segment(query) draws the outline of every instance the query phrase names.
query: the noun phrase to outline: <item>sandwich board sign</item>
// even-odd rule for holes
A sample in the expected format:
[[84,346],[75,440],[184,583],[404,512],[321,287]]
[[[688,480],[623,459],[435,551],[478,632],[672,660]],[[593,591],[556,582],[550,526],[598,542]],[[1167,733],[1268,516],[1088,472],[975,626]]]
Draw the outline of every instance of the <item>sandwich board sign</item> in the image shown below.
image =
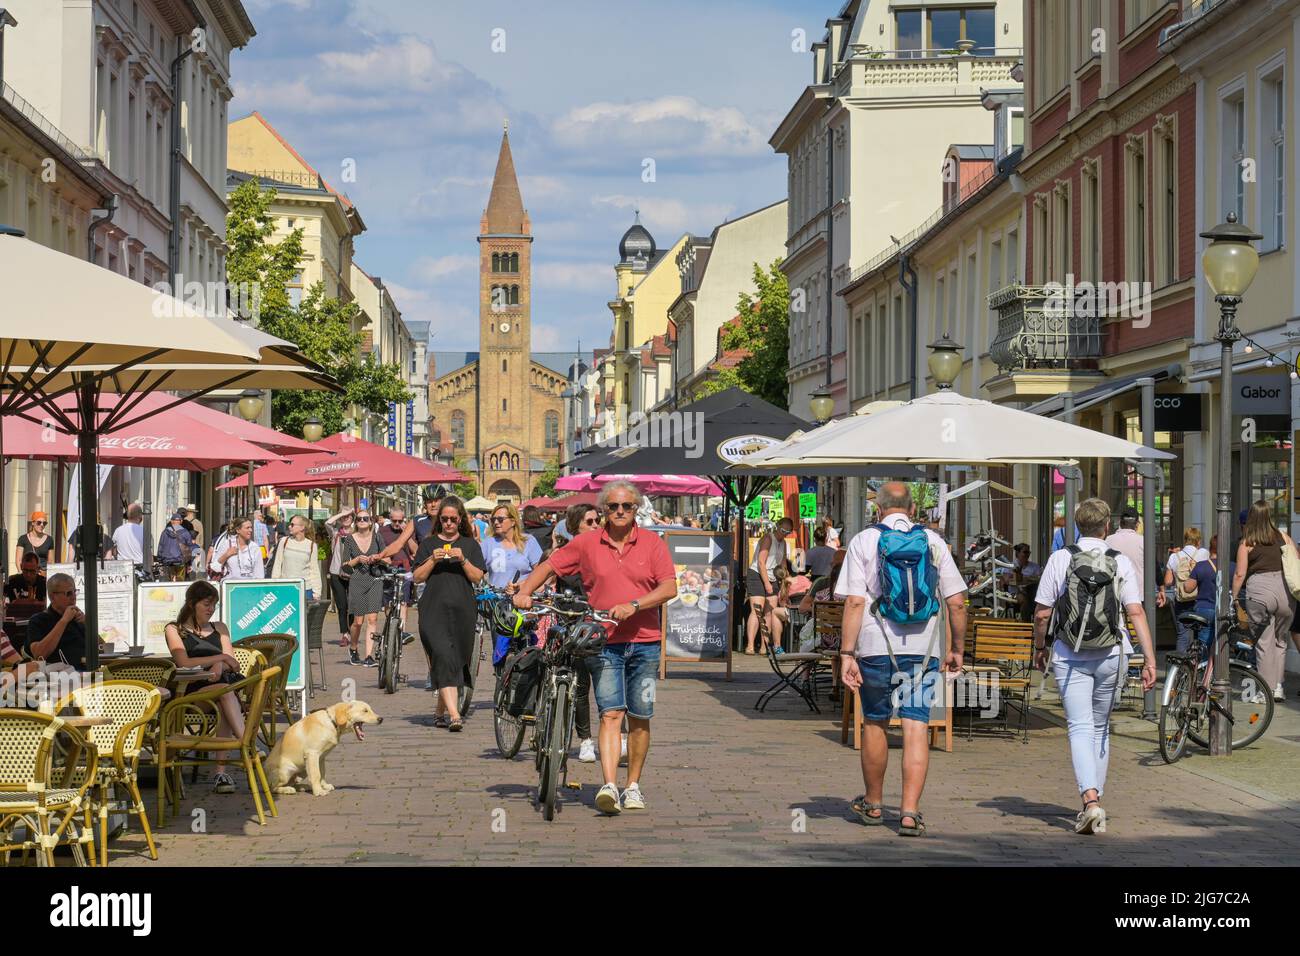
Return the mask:
[[731,674],[731,639],[733,616],[733,546],[730,534],[705,531],[665,531],[663,538],[669,549],[677,580],[677,594],[663,609],[661,619],[662,645],[660,676],[665,676],[667,662],[725,662],[728,680]]
[[305,690],[306,660],[306,631],[305,584],[304,579],[228,579],[222,583],[221,618],[229,629],[231,641],[262,634],[288,634],[298,640],[298,647],[290,662],[286,690]]

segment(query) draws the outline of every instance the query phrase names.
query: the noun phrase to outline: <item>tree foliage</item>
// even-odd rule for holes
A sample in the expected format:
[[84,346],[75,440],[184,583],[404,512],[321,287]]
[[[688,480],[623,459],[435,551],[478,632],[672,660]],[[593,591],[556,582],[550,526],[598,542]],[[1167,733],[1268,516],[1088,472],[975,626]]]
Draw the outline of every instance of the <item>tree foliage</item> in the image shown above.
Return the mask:
[[248,180],[229,196],[227,278],[233,288],[258,288],[258,325],[263,331],[294,343],[306,357],[320,365],[344,390],[341,395],[320,391],[275,390],[272,397],[272,426],[286,434],[301,435],[304,422],[313,415],[319,418],[327,435],[342,431],[351,406],[379,415],[386,414],[389,402],[406,402],[410,395],[398,365],[378,363],[372,353],[361,354],[362,332],[355,331],[361,311],[357,305],[324,295],[323,283],[316,283],[296,307],[291,304],[287,288],[303,258],[302,229],[296,229],[279,242],[269,242],[275,224],[269,208],[275,192],[261,189],[256,180]]
[[[454,484],[451,492],[465,502],[479,495],[477,484],[471,476],[470,480]],[[472,476],[472,472],[467,470],[467,460],[462,457],[453,459],[453,467],[459,471]]]
[[532,490],[532,497],[554,497],[557,492],[555,484],[562,473],[558,456],[554,461],[548,463],[536,482]]
[[[757,262],[752,269],[757,294],[741,293],[737,305],[740,322],[723,330],[722,347],[726,350],[745,349],[751,353],[734,367],[734,383],[746,391],[781,408],[786,408],[788,401],[788,356],[790,299],[788,281],[776,260],[765,271]],[[714,381],[728,380],[726,373],[733,370],[723,369]],[[721,390],[714,386],[710,391]]]

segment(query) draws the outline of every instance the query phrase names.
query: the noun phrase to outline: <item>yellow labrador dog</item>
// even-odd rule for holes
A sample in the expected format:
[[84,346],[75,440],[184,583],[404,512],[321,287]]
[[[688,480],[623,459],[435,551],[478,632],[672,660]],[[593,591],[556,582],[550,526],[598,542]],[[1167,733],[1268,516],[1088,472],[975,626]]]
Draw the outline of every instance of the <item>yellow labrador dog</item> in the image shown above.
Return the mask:
[[336,788],[324,780],[324,758],[339,742],[342,735],[351,728],[358,740],[364,740],[363,724],[379,724],[383,721],[368,704],[360,701],[344,701],[308,715],[291,726],[278,740],[264,763],[270,785],[278,795],[298,793],[297,783],[305,777],[314,796],[324,795]]

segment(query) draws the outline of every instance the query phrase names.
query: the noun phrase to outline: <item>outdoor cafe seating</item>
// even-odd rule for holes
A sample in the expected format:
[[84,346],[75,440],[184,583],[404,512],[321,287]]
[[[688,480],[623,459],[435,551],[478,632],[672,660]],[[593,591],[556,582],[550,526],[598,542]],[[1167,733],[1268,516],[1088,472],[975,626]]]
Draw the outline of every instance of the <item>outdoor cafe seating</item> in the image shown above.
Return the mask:
[[269,666],[280,668],[280,673],[270,688],[265,710],[265,719],[262,737],[267,747],[274,747],[278,717],[282,714],[288,724],[292,724],[294,719],[289,707],[287,685],[290,665],[298,648],[298,640],[289,634],[269,633],[241,638],[233,644],[233,648],[247,648],[260,652]]
[[70,844],[75,861],[84,866],[94,851],[86,793],[98,775],[99,753],[67,719],[31,710],[0,709],[0,858],[7,866],[13,853],[19,852],[24,863],[32,853],[38,866],[54,866],[54,848]]

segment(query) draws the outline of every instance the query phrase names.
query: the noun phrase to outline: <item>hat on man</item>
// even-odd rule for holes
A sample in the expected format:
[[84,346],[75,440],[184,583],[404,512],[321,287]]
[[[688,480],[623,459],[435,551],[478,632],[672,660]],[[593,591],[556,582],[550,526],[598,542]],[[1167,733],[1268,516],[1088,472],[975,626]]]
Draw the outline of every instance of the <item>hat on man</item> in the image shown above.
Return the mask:
[[192,514],[197,513],[197,509],[195,503],[189,503],[184,506],[184,510]]
[[176,521],[182,521],[186,518],[186,514],[184,510],[177,510],[171,517],[169,520]]
[[1119,516],[1121,520],[1138,520],[1139,515],[1135,508],[1127,506],[1120,511]]

